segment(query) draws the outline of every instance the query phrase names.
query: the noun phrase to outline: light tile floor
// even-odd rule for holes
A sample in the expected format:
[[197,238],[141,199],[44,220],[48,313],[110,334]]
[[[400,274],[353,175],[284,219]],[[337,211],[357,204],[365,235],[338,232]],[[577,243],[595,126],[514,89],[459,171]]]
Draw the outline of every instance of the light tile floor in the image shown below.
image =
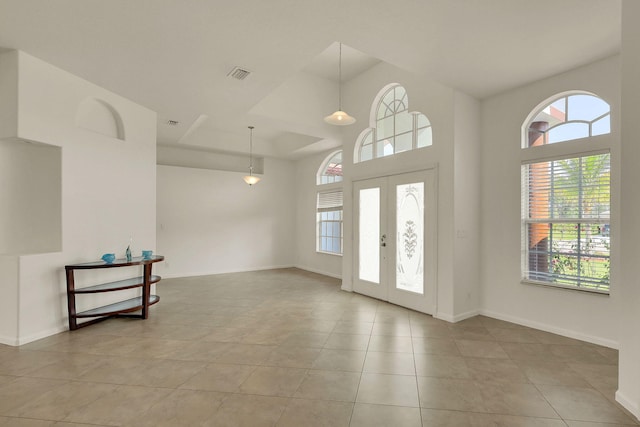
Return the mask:
[[152,307],[149,320],[113,319],[76,331],[59,334],[18,348],[0,346],[0,426],[58,427],[85,426],[382,426],[427,426],[582,427],[639,425],[613,400],[617,384],[617,351],[481,316],[453,324],[357,294],[342,292],[337,280],[295,269],[267,271],[165,280],[157,284],[161,302]]

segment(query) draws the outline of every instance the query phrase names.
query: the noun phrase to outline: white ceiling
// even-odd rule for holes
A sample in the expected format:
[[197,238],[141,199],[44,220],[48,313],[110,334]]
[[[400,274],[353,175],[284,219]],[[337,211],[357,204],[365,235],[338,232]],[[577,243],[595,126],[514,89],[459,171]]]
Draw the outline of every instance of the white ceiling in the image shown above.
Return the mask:
[[[241,0],[233,2],[215,0],[0,0],[0,47],[20,49],[158,112],[158,143],[233,154],[247,152],[247,125],[256,125],[254,136],[255,151],[260,155],[294,159],[336,146],[339,130],[321,121],[337,107],[338,41],[343,43],[343,82],[351,79],[382,61],[412,72],[429,76],[480,99],[616,53],[620,47],[620,0],[321,0]],[[305,107],[305,120],[291,120],[286,112],[287,98],[313,87],[326,89],[326,99],[317,99],[318,105]],[[236,64],[253,72],[245,81],[233,80],[226,75]],[[180,121],[179,126],[167,126],[168,119]]]

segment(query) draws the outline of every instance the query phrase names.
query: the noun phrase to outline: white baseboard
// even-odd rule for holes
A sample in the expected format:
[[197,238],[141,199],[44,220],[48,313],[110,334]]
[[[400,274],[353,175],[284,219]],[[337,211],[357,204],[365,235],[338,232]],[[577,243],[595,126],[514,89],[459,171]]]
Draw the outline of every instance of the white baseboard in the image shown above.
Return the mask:
[[0,344],[11,346],[18,346],[19,344],[17,337],[1,336],[0,337]]
[[18,345],[23,345],[44,338],[63,332],[67,331],[69,329],[65,326],[57,326],[59,327],[52,328],[48,330],[43,331],[24,337],[19,337],[18,341]]
[[494,311],[482,309],[479,310],[479,314],[500,320],[502,320],[517,324],[552,333],[579,340],[615,349],[619,349],[619,342],[595,336],[585,334],[557,327],[552,325],[529,320],[509,315],[502,314]]
[[439,312],[436,312],[433,316],[434,318],[445,321],[450,323],[454,323],[454,316],[452,316],[452,315]]
[[433,317],[442,320],[446,321],[450,323],[455,323],[475,316],[480,314],[479,310],[472,310],[467,312],[456,315],[453,315],[446,313],[439,312],[433,315]]
[[268,270],[280,269],[293,268],[298,268],[293,265],[278,265],[276,266],[268,266],[254,267],[246,269],[218,270],[211,271],[207,272],[185,273],[162,273],[161,276],[164,279],[180,278],[195,277],[213,275],[223,274],[240,273],[257,271]]
[[340,274],[336,274],[324,271],[309,267],[300,265],[295,265],[294,267],[299,269],[326,276],[338,279],[342,279],[342,277]]
[[615,394],[615,400],[619,403],[639,420],[640,420],[640,403],[635,402],[630,399],[626,397],[618,390]]
[[38,332],[34,334],[24,337],[16,337],[0,336],[0,344],[11,346],[18,346],[30,343],[31,342],[54,335],[67,330],[66,326],[61,326],[53,328],[47,330]]
[[455,323],[466,319],[471,318],[480,314],[479,310],[475,309],[477,310],[472,310],[467,312],[456,315],[453,318],[453,322]]

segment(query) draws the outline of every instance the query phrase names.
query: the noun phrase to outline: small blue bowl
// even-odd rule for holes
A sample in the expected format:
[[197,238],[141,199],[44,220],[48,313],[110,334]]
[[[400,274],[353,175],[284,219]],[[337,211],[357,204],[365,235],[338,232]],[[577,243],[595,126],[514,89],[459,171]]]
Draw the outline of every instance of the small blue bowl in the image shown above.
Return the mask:
[[107,253],[109,254],[105,254],[101,257],[103,261],[109,264],[113,263],[116,258],[115,254],[111,253]]
[[152,258],[153,252],[152,250],[143,250],[142,253],[143,258],[148,260]]

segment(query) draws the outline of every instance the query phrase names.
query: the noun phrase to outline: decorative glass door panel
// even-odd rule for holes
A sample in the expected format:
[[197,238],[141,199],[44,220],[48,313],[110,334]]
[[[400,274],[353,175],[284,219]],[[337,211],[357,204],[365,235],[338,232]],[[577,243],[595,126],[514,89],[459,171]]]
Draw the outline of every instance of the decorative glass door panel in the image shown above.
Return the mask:
[[377,178],[364,181],[354,182],[354,248],[354,291],[379,299],[387,300],[387,248],[383,238],[387,220],[387,178]]
[[396,214],[396,246],[397,250],[396,263],[396,288],[424,295],[424,266],[423,262],[424,234],[424,181],[415,183],[396,185],[396,192],[397,207]]
[[359,239],[359,279],[378,284],[380,283],[380,254],[378,243],[380,236],[380,187],[361,189],[359,193],[359,222],[360,226]]
[[356,211],[354,217],[355,244],[354,291],[410,308],[427,313],[435,313],[435,303],[436,203],[436,169],[354,182],[354,206]]

